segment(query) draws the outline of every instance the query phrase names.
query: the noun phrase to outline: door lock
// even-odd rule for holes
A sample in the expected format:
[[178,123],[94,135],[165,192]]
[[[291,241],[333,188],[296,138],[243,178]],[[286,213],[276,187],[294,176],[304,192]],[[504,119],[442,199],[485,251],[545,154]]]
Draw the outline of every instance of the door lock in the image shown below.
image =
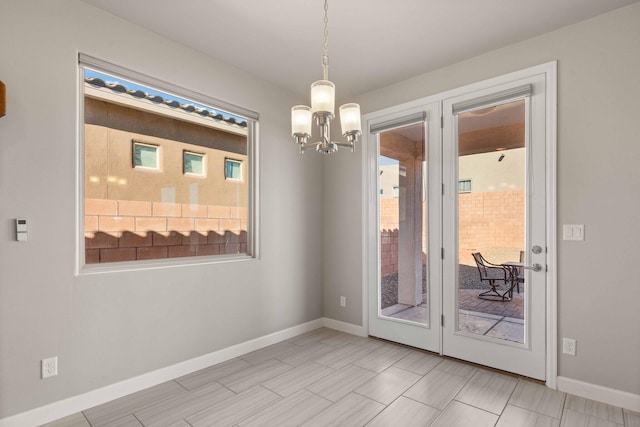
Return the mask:
[[533,254],[538,254],[542,253],[542,248],[540,246],[536,245],[534,246],[533,246],[531,250]]
[[536,263],[531,266],[523,266],[522,268],[536,272],[538,272],[542,270],[542,265],[537,263]]

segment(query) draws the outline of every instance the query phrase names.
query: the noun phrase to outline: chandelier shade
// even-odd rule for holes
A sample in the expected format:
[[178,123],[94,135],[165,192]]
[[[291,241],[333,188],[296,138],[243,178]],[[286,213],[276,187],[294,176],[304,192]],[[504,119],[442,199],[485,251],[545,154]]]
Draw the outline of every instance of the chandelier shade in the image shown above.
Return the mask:
[[311,109],[312,113],[323,112],[334,114],[335,108],[335,86],[331,81],[325,80],[321,80],[314,82],[311,86]]
[[291,112],[292,134],[306,134],[311,135],[312,116],[311,107],[303,105],[299,105],[292,107]]
[[359,104],[353,103],[349,103],[341,106],[339,110],[340,110],[340,119],[342,128],[342,132],[343,136],[355,131],[360,132],[361,130],[361,121],[360,108]]

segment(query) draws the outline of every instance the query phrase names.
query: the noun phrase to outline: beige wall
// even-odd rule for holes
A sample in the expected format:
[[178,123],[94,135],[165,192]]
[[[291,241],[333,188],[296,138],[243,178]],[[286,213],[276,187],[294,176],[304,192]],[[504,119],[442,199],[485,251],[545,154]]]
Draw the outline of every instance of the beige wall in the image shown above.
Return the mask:
[[[525,162],[525,149],[521,148],[508,150],[491,152],[487,153],[473,154],[459,157],[459,180],[472,179],[472,193],[485,192],[523,190],[524,186]],[[502,154],[504,157],[502,161],[497,161]]]
[[[628,266],[637,264],[637,244],[640,240],[638,187],[640,183],[640,123],[637,119],[637,102],[640,97],[640,54],[640,3],[616,11],[386,87],[348,101],[360,103],[365,114],[478,81],[553,60],[558,60],[558,145],[557,190],[558,228],[564,224],[583,223],[586,227],[586,240],[582,242],[558,240],[558,337],[577,338],[578,355],[574,357],[558,354],[559,375],[640,395],[640,320],[638,279]],[[340,153],[324,162],[324,274],[325,316],[358,325],[362,323],[362,305],[357,303],[344,310],[339,305],[339,295],[345,295],[348,301],[361,301],[363,276],[362,181],[364,163],[361,157]]]
[[[91,98],[85,98],[85,193],[87,198],[94,198],[189,204],[218,205],[247,207],[247,137],[219,130]],[[132,167],[132,140],[159,146],[159,170],[154,170]],[[205,155],[205,177],[183,174],[183,150]],[[225,158],[242,162],[243,181],[227,180],[225,176]]]

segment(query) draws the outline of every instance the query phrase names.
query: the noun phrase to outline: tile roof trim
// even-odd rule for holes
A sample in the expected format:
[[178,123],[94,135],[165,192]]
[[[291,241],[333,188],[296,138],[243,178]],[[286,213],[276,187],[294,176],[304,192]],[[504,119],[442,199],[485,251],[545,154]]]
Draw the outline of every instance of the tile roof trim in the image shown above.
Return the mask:
[[158,95],[152,95],[140,90],[132,90],[119,83],[109,83],[99,78],[85,78],[85,95],[95,98],[100,99],[178,119],[192,122],[241,135],[247,135],[247,120],[237,121],[234,117],[226,116],[220,113],[215,114],[208,110],[197,107],[193,104],[181,104],[174,100],[165,99]]

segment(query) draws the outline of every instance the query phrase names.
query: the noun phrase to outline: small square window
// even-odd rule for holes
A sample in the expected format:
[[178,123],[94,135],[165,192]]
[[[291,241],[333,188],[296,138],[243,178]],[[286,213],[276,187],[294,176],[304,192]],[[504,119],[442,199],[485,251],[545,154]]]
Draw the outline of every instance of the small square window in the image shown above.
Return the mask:
[[459,193],[470,193],[471,191],[471,181],[470,179],[468,180],[460,180],[459,183]]
[[235,160],[229,159],[225,159],[225,178],[232,180],[242,180],[242,162]]
[[186,174],[201,176],[205,176],[205,172],[204,155],[196,153],[184,151],[183,154],[183,173]]
[[133,145],[133,167],[136,168],[158,169],[158,150],[158,146],[134,142]]

